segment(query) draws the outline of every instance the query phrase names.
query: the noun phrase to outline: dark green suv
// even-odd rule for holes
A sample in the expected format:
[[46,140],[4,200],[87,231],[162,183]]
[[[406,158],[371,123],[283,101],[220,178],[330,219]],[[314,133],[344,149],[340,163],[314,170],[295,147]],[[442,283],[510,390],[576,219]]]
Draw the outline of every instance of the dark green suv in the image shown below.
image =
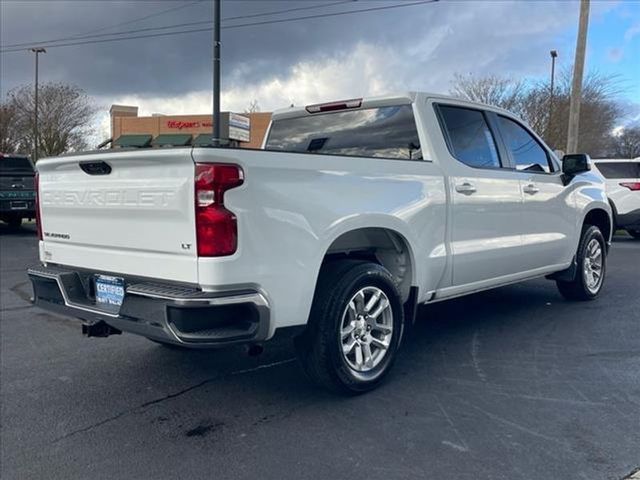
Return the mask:
[[35,219],[35,173],[33,165],[27,156],[0,153],[0,220],[7,223],[12,227],[16,228],[20,226],[23,219]]

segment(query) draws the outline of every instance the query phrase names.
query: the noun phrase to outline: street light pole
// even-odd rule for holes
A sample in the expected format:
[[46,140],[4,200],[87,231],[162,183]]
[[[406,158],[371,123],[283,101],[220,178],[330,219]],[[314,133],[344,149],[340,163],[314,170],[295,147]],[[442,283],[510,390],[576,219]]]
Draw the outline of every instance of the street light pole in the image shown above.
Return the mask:
[[220,45],[220,26],[221,0],[213,0],[213,5],[214,9],[213,16],[214,23],[213,38],[214,47],[213,70],[213,132],[212,145],[216,147],[220,146]]
[[43,48],[32,48],[31,52],[35,53],[35,78],[34,101],[34,164],[38,159],[38,77],[39,55],[41,53],[46,53],[46,50]]
[[581,0],[578,35],[576,49],[573,75],[570,102],[569,123],[568,127],[566,153],[570,154],[577,153],[578,148],[579,120],[583,74],[584,68],[588,25],[590,0]]
[[551,70],[550,87],[549,110],[549,116],[547,130],[547,142],[549,142],[551,133],[553,112],[554,102],[554,89],[555,67],[555,61],[558,56],[557,50],[550,50],[551,62]]

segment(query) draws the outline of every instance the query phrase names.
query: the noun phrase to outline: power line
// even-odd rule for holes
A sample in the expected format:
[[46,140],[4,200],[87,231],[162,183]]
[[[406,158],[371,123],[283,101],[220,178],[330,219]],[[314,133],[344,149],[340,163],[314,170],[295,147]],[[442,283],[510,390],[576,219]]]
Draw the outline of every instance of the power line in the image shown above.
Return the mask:
[[222,18],[222,21],[225,21],[241,19],[253,18],[265,16],[271,16],[294,12],[297,11],[309,10],[319,8],[325,8],[342,4],[351,3],[358,1],[359,0],[342,0],[329,3],[325,3],[317,5],[311,6],[291,8],[286,10],[277,11],[244,15],[232,17]]
[[[132,19],[122,23],[116,24],[95,29],[90,32],[86,32],[86,34],[95,34],[95,32],[99,32],[113,28],[123,27],[122,26],[140,22],[145,20],[159,16],[182,9],[195,5],[204,1],[205,0],[196,0],[185,4],[179,5],[174,7],[157,12],[144,16]],[[67,40],[73,38],[83,38],[79,35],[86,35],[83,33],[70,37],[64,38],[60,40],[53,40],[56,41],[62,41]]]
[[[271,20],[233,25],[223,26],[222,29],[232,29],[272,24],[285,23],[289,22],[354,14],[408,7],[439,2],[439,0],[424,0],[408,3],[397,4],[338,12],[319,14],[283,19]],[[183,30],[172,32],[125,36],[118,38],[111,38],[64,43],[52,45],[44,44],[42,47],[51,48],[104,43],[137,39],[179,35],[193,33],[208,32],[212,30],[212,27],[197,29]],[[10,53],[28,50],[28,48],[8,48],[0,51],[0,54],[5,53]],[[169,26],[157,27],[152,30],[171,28],[177,28],[177,26]],[[132,31],[132,33],[145,30],[144,29]],[[198,24],[207,23],[211,22],[198,22]]]
[[[26,42],[4,45],[3,50],[19,47],[23,47],[37,45],[45,45],[53,47],[52,43],[57,43],[67,41],[89,39],[122,35],[135,34],[149,31],[162,30],[183,27],[188,27],[206,24],[210,24],[211,20],[183,23],[154,27],[150,27],[110,33],[96,34],[96,32],[137,22],[198,3],[205,0],[197,0],[188,4],[161,11],[154,14],[128,21],[118,25],[113,25],[95,30],[89,34],[81,34],[62,38],[32,42]],[[325,3],[318,5],[292,8],[284,10],[275,11],[223,18],[222,21],[231,21],[235,20],[278,15],[304,10],[308,10],[320,8],[325,8],[342,4],[351,3],[357,0],[343,0],[330,3]]]
[[140,22],[145,20],[194,5],[205,0],[195,0],[195,1],[160,11],[155,13],[129,20],[125,22],[111,25],[95,29],[90,32],[85,32],[67,37],[33,42],[25,42],[7,45],[2,48],[6,49],[16,47],[36,45],[47,43],[47,44],[61,42],[71,40],[79,40],[87,38],[110,36],[127,32],[118,32],[102,34],[97,34],[95,33],[114,28],[118,28],[127,25]]

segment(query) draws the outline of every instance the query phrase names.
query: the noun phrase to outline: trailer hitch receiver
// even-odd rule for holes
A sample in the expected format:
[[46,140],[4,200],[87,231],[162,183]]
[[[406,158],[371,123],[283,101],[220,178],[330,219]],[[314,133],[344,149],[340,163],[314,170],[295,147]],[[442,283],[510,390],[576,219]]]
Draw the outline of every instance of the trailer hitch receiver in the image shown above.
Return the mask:
[[115,328],[103,321],[98,321],[98,322],[87,324],[82,324],[82,334],[88,337],[107,337],[111,335],[121,334],[123,332]]

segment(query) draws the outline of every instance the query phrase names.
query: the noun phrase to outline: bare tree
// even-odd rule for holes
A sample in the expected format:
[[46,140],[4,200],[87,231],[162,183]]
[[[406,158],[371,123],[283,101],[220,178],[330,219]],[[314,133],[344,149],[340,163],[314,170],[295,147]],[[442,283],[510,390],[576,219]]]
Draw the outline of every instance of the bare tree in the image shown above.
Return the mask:
[[17,126],[17,113],[15,107],[7,102],[7,103],[0,103],[0,152],[13,153],[18,153],[20,142],[20,135]]
[[491,75],[483,77],[476,77],[471,74],[467,75],[455,74],[450,91],[452,95],[465,99],[499,107],[513,111],[519,110],[526,91],[524,82],[515,80],[508,78]]
[[245,110],[244,113],[253,113],[260,112],[261,110],[257,99],[253,99]]
[[[38,141],[40,156],[54,156],[69,151],[76,151],[85,149],[88,145],[86,139],[92,129],[91,122],[96,112],[96,108],[83,90],[76,86],[57,83],[47,83],[39,87],[39,118]],[[16,124],[21,134],[19,141],[20,148],[26,151],[32,152],[34,143],[34,97],[33,86],[25,85],[11,90],[8,94],[8,103],[16,112]]]
[[[566,144],[571,85],[571,70],[568,69],[561,74],[554,90],[553,118],[549,118],[550,110],[550,86],[548,81],[528,82],[494,76],[478,77],[456,75],[451,90],[451,94],[467,99],[501,107],[511,111],[525,120],[545,141],[551,148],[562,149]],[[617,99],[620,83],[618,77],[602,75],[597,72],[590,72],[584,79],[582,94],[582,105],[580,115],[579,150],[595,156],[603,156],[611,148],[611,133],[622,112]]]
[[[589,72],[583,81],[580,117],[580,127],[578,140],[579,150],[595,157],[604,156],[610,148],[612,132],[622,113],[618,99],[619,90],[619,78],[601,74],[597,72]],[[550,88],[548,82],[540,82],[531,86],[525,98],[522,111],[518,112],[532,127],[538,131],[552,148],[562,149],[566,144],[569,115],[571,84],[571,70],[565,70],[560,76],[554,95],[554,105],[552,118],[549,118],[549,100]]]
[[640,126],[633,127],[625,127],[620,134],[613,137],[613,153],[616,157],[623,158],[635,158],[640,157]]

